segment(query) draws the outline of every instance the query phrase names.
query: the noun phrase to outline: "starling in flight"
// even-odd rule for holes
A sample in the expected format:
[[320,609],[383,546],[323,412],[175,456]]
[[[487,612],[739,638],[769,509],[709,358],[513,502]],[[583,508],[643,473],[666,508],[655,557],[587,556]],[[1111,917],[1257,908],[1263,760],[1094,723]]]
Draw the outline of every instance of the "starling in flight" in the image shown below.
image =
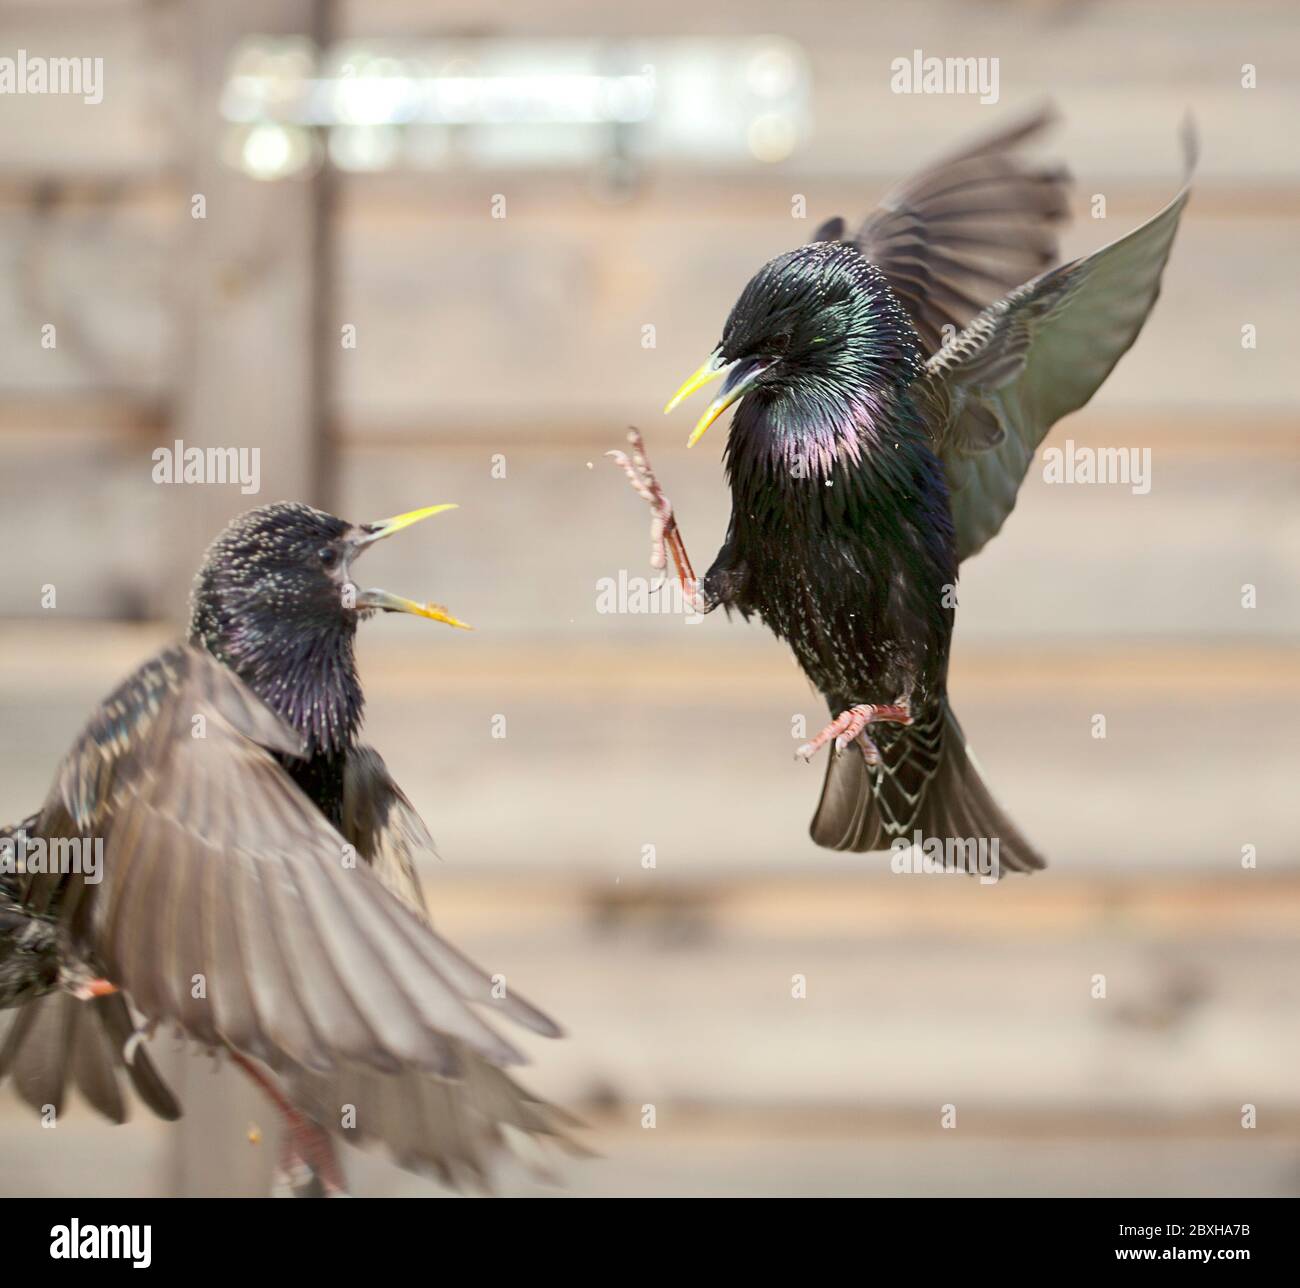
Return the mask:
[[889,848],[899,839],[997,840],[999,870],[1036,870],[1044,862],[988,793],[946,696],[957,569],[1003,527],[1038,446],[1056,421],[1083,406],[1135,340],[1156,298],[1189,188],[1140,228],[1091,255],[1055,268],[1054,224],[1066,214],[1065,173],[1024,163],[1015,149],[1048,119],[1042,113],[931,166],[898,188],[850,235],[839,218],[821,226],[810,243],[771,260],[745,286],[710,357],[681,387],[665,410],[721,375],[725,382],[688,439],[693,445],[725,408],[736,405],[724,456],[733,504],[724,546],[697,583],[673,514],[634,431],[631,454],[612,453],[652,509],[652,565],[663,569],[667,550],[695,607],[754,614],[791,647],[800,666],[827,702],[832,721],[798,753],[806,760],[830,742],[824,788],[810,831],[818,845],[855,852]]
[[[424,825],[376,752],[358,741],[364,700],[353,656],[357,624],[377,611],[409,613],[463,627],[442,608],[354,586],[352,565],[370,545],[450,506],[433,506],[378,523],[355,525],[301,504],[275,504],[234,519],[209,549],[192,590],[189,638],[152,657],[104,701],[68,754],[40,811],[0,836],[11,844],[99,839],[103,842],[102,880],[48,870],[0,877],[0,1005],[11,1007],[0,1049],[0,1070],[31,1105],[61,1107],[69,1081],[102,1113],[120,1123],[127,1113],[116,1071],[123,1067],[146,1104],[167,1119],[181,1111],[139,1038],[159,1023],[233,1059],[271,1096],[286,1118],[286,1171],[305,1163],[329,1192],[343,1187],[326,1130],[352,1143],[384,1143],[399,1164],[451,1183],[489,1183],[488,1166],[507,1129],[564,1143],[568,1115],[529,1094],[504,1071],[524,1058],[479,1012],[494,1012],[548,1038],[560,1035],[553,1022],[510,989],[503,989],[431,929],[417,874],[416,857],[432,848]],[[355,1106],[355,1124],[340,1125],[344,1105]]]

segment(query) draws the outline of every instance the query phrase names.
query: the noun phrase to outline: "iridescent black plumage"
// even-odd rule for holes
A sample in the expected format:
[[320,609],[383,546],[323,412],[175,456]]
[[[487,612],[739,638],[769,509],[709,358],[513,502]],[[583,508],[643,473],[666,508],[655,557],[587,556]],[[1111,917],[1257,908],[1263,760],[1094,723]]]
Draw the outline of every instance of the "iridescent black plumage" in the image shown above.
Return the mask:
[[939,767],[958,563],[946,480],[927,427],[926,408],[915,386],[925,367],[919,337],[881,272],[852,245],[820,242],[779,257],[761,270],[743,292],[724,327],[720,361],[744,365],[780,355],[749,387],[733,418],[725,455],[733,512],[724,546],[700,584],[705,603],[759,616],[790,648],[834,715],[863,704],[908,706],[913,726],[879,725],[869,733],[881,759],[870,788],[879,813],[888,802],[896,827],[867,829],[870,848],[938,822],[921,810],[925,787]]
[[736,411],[725,457],[733,498],[732,518],[724,548],[702,582],[703,594],[747,615],[755,613],[793,648],[804,670],[837,711],[856,703],[888,703],[905,696],[922,705],[941,694],[953,614],[942,589],[956,581],[956,564],[946,485],[909,387],[923,368],[919,341],[881,274],[851,246],[822,243],[782,256],[759,271],[732,311],[720,345],[724,361],[741,363],[774,351],[784,354],[779,370],[759,377]]
[[[757,615],[788,644],[836,719],[801,751],[808,754],[835,738],[812,835],[820,845],[867,851],[914,839],[998,842],[1000,869],[1031,870],[1044,862],[989,796],[947,700],[946,681],[959,562],[981,548],[1005,521],[1035,450],[1054,421],[1083,405],[1134,340],[1155,301],[1187,189],[1146,225],[1093,255],[1025,281],[1055,256],[1051,225],[1065,213],[1063,172],[1025,166],[1011,151],[1048,119],[1041,113],[926,170],[890,195],[851,238],[840,219],[824,224],[812,243],[771,260],[743,289],[713,354],[668,406],[725,371],[724,389],[695,427],[693,443],[725,408],[736,404],[725,454],[733,511],[723,549],[699,585],[699,604]],[[657,533],[676,523],[636,439],[634,459],[618,456],[638,492],[655,506]],[[679,532],[672,557],[685,581],[691,578]]]

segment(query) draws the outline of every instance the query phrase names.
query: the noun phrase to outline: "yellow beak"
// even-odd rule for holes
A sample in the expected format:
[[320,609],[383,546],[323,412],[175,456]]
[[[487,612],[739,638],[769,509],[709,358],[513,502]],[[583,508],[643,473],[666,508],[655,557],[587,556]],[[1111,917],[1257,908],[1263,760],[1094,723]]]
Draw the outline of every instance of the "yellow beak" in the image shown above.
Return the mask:
[[715,351],[684,383],[665,406],[665,414],[669,413],[684,399],[725,372],[729,373],[727,383],[720,395],[711,402],[697,422],[688,439],[687,446],[692,448],[724,411],[745,394],[753,382],[768,364],[757,362],[740,364],[726,363],[719,350]]
[[724,393],[712,401],[696,423],[687,442],[688,448],[693,447],[717,418],[743,393],[743,389],[734,389]]
[[[471,626],[450,615],[444,606],[431,603],[422,604],[376,588],[359,592],[356,601],[356,607],[383,611],[407,613],[443,623],[459,629],[472,630]],[[453,502],[420,508],[378,522],[362,525],[362,535],[353,542],[355,555],[371,545],[438,513],[458,508]]]
[[411,614],[446,624],[459,629],[472,630],[471,626],[450,615],[444,606],[431,603],[421,604],[380,589],[368,589],[357,595],[356,607]]
[[685,399],[721,375],[726,365],[721,359],[720,353],[716,350],[680,387],[665,406],[664,413],[669,414]]
[[442,512],[459,508],[453,503],[446,503],[413,510],[394,517],[362,526],[366,535],[358,544],[364,547],[386,538],[427,518]]

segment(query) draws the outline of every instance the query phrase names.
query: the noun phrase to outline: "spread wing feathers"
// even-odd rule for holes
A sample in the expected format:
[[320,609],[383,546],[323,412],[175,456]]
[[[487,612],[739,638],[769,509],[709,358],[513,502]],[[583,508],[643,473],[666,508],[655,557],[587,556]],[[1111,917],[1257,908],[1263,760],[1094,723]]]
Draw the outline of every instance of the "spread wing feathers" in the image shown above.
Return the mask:
[[[29,978],[17,981],[19,998],[28,993],[28,999],[0,1017],[0,1082],[10,1075],[21,1096],[41,1111],[47,1104],[62,1112],[68,1075],[95,1109],[118,1124],[129,1116],[119,1081],[119,1070],[125,1071],[138,1095],[159,1116],[172,1121],[180,1116],[180,1107],[140,1042],[131,1040],[136,1032],[126,1002],[120,994],[81,1002],[69,994],[52,991],[69,963],[62,953],[57,918],[34,914],[18,900],[17,877],[0,874],[0,941],[32,955],[34,937],[39,941],[42,971],[52,968],[51,975],[31,978],[32,961],[21,967]],[[0,836],[11,838],[33,834],[39,819],[35,814],[14,827],[0,829]],[[42,991],[30,997],[32,986]]]
[[200,650],[178,645],[146,664],[98,713],[70,754],[37,826],[44,835],[92,834],[104,840],[103,882],[71,888],[59,896],[75,946],[128,994],[147,1024],[167,1021],[206,1045],[228,1044],[277,1068],[298,1066],[325,1072],[353,1062],[391,1072],[410,1067],[444,1075],[459,1073],[461,1046],[503,1066],[523,1059],[466,1004],[487,994],[489,983],[433,935],[426,923],[391,894],[364,863],[349,862],[348,846],[266,750],[296,747],[296,738],[228,671]]
[[[492,1177],[500,1160],[529,1138],[539,1138],[575,1155],[588,1153],[567,1132],[581,1124],[565,1112],[531,1094],[511,1077],[482,1058],[467,1051],[460,1078],[451,1082],[413,1072],[391,1077],[356,1067],[333,1075],[299,1073],[288,1077],[289,1097],[311,1117],[349,1145],[383,1146],[398,1166],[460,1188],[492,1189]],[[354,1107],[349,1128],[341,1126],[344,1105]]]
[[871,731],[881,753],[881,764],[870,769],[856,746],[831,753],[822,795],[811,826],[811,837],[822,847],[862,852],[890,848],[898,838],[961,842],[963,846],[984,841],[989,854],[996,839],[999,874],[1003,871],[1027,872],[1044,867],[1045,862],[991,797],[958,723],[946,699],[918,713],[912,727],[880,726]]
[[[314,1120],[351,1145],[384,1147],[399,1166],[457,1187],[490,1190],[496,1163],[509,1149],[508,1133],[550,1139],[569,1152],[585,1152],[566,1133],[577,1121],[531,1093],[473,1050],[457,1043],[459,1075],[452,1081],[413,1071],[388,1076],[356,1065],[332,1073],[290,1072],[286,1079],[289,1097]],[[371,747],[359,746],[350,753],[344,781],[343,834],[383,883],[422,920],[428,916],[416,865],[417,855],[434,853],[431,837],[411,803],[390,776],[381,757]],[[444,972],[477,1001],[504,1011],[513,1019],[546,1036],[559,1037],[560,1029],[537,1009],[509,992],[495,1000],[486,992],[484,974],[442,939],[433,936]],[[342,1126],[344,1105],[354,1108],[347,1127]]]
[[[371,747],[359,746],[349,755],[344,784],[343,835],[370,865],[382,884],[429,927],[427,907],[415,864],[417,854],[434,854],[432,838],[409,800],[392,779],[382,758]],[[493,989],[489,976],[430,928],[425,936],[444,976],[454,983],[464,999],[497,1011],[530,1030],[552,1039],[562,1036],[561,1028],[541,1011],[507,989]]]
[[0,1081],[10,1075],[18,1095],[41,1113],[48,1104],[58,1116],[63,1110],[69,1078],[95,1110],[119,1125],[128,1119],[128,1110],[117,1071],[124,1070],[137,1094],[156,1115],[170,1121],[180,1118],[182,1110],[141,1043],[131,1040],[136,1033],[126,1003],[120,995],[81,1001],[67,993],[55,992],[30,1002],[12,1013],[0,1050]]
[[[1056,225],[1068,217],[1068,173],[1059,166],[1030,166],[1014,153],[1019,145],[1039,134],[1055,115],[1045,108],[936,162],[889,193],[850,239],[884,274],[915,325],[927,353],[932,353],[983,309],[1054,262],[1057,257]],[[829,220],[819,231],[827,240],[843,240],[843,221]]]
[[[1138,335],[1160,292],[1162,275],[1189,192],[1187,185],[1159,214],[1127,236],[1089,256],[1051,270],[986,310],[963,332],[929,360],[926,376],[949,411],[938,431],[938,449],[946,471],[954,515],[959,560],[976,553],[1000,528],[1010,512],[1035,451],[1055,421],[1085,405]],[[1188,138],[1188,169],[1190,174],[1193,146]]]

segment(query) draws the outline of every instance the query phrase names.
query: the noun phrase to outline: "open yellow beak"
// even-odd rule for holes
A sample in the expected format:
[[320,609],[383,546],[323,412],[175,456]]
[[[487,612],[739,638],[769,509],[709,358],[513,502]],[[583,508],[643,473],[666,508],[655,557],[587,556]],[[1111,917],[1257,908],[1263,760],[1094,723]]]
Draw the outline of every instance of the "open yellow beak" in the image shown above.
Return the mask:
[[449,614],[444,606],[431,603],[422,604],[379,589],[368,589],[358,595],[356,601],[357,607],[383,611],[407,613],[443,623],[459,629],[472,630],[471,626]]
[[697,422],[687,442],[688,448],[694,446],[719,416],[745,393],[764,368],[765,364],[752,363],[740,364],[726,362],[718,349],[686,380],[665,406],[665,414],[669,413],[683,400],[724,373],[729,376],[721,394],[711,402]]
[[664,413],[669,414],[685,399],[721,375],[727,364],[721,360],[720,351],[716,350],[679,388],[665,406]]
[[[440,622],[459,629],[472,630],[471,626],[449,614],[444,606],[431,603],[421,603],[375,588],[360,592],[356,599],[356,607],[381,611],[405,613]],[[353,542],[355,555],[373,544],[438,513],[458,508],[453,502],[420,508],[378,522],[362,525],[360,530],[362,535]]]
[[453,503],[446,503],[413,510],[394,517],[369,524],[363,525],[363,531],[366,535],[357,543],[361,548],[386,538],[427,518],[442,512],[459,508]]
[[687,442],[688,448],[693,447],[717,418],[741,395],[742,390],[733,390],[724,393],[712,401],[696,423]]

